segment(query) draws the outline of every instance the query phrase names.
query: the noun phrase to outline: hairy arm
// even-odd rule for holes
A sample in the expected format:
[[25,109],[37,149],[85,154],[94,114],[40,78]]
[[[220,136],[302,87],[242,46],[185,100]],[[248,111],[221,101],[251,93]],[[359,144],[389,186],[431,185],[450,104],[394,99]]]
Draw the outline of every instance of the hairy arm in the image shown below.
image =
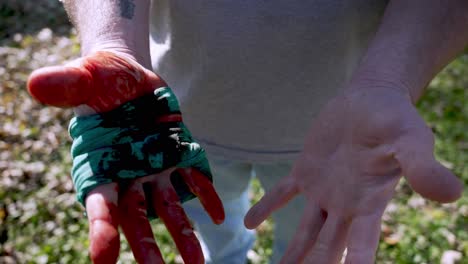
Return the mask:
[[119,52],[126,54],[146,68],[151,69],[149,46],[149,13],[151,0],[107,0],[103,1],[85,0],[64,0],[63,2],[72,22],[78,30],[82,47],[82,55],[84,56],[99,50],[110,50]]
[[399,87],[410,96],[413,103],[419,99],[427,85],[437,73],[468,45],[468,0],[453,0],[449,1],[437,0],[414,0],[410,1],[400,0],[392,0],[388,5],[380,27],[353,79],[366,87],[370,85]]

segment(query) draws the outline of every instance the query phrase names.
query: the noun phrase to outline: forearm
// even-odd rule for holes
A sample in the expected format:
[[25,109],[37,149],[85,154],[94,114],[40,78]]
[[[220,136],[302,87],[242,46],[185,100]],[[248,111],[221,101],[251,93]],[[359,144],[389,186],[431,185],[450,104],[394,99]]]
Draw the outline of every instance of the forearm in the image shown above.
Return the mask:
[[145,67],[150,68],[149,35],[149,12],[150,0],[63,0],[65,7],[72,21],[79,33],[82,51],[82,55],[86,55],[94,51],[101,50],[109,50],[121,52],[132,57]]
[[396,89],[401,89],[410,96],[413,102],[417,101],[432,78],[458,54],[462,51],[468,43],[468,0],[452,0],[448,1],[440,0],[391,0],[386,10],[380,27],[359,67],[355,73],[352,82],[362,84],[368,87],[373,85],[380,86],[391,86]]

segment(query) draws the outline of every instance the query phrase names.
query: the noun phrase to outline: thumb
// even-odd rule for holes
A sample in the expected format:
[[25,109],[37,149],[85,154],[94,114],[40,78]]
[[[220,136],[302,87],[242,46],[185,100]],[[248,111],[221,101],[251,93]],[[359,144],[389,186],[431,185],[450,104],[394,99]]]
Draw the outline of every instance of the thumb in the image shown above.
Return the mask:
[[396,157],[400,164],[403,174],[408,181],[413,190],[414,190],[426,198],[442,203],[453,202],[461,197],[463,186],[461,181],[448,169],[439,163],[433,156],[434,140],[432,132],[426,127],[423,131],[402,137],[399,142]]
[[27,87],[29,92],[33,98],[43,104],[64,108],[77,106],[86,102],[92,95],[91,83],[92,77],[90,73],[83,67],[79,67],[81,59],[65,66],[57,66],[45,67],[34,71],[28,78]]

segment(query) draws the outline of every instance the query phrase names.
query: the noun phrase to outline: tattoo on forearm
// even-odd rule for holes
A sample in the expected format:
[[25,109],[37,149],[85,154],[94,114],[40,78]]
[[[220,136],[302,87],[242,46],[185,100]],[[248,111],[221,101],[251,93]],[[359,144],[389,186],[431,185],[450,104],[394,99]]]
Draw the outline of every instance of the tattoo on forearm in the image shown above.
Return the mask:
[[120,14],[123,18],[132,19],[134,15],[135,6],[134,1],[135,0],[119,0]]

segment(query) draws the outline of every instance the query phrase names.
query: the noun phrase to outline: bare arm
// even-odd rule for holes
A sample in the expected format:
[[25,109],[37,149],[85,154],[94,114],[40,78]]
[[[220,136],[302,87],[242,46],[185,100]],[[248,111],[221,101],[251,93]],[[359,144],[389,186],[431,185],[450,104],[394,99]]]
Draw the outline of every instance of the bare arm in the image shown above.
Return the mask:
[[372,83],[376,82],[380,85],[398,87],[405,90],[410,95],[413,102],[417,101],[432,78],[458,54],[468,45],[468,1],[462,0],[445,1],[441,0],[413,0],[409,1],[401,0],[393,0],[389,4],[385,12],[382,23],[361,64],[354,76],[354,80],[367,86],[366,82]]
[[94,51],[105,50],[119,51],[132,57],[143,66],[149,70],[151,67],[149,45],[149,20],[150,0],[107,0],[103,1],[85,0],[63,0],[65,7],[73,23],[79,32],[82,49],[82,55],[88,55]]

